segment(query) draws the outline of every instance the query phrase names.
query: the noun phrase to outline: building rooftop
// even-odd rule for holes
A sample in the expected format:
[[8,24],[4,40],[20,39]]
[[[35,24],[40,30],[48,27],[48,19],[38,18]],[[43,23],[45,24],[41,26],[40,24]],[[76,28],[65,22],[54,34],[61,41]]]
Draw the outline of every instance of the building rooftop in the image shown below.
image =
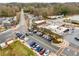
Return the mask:
[[38,24],[46,21],[44,20],[38,20],[40,21],[35,21],[36,24]]
[[73,20],[79,20],[79,15],[75,15],[70,17],[72,21]]

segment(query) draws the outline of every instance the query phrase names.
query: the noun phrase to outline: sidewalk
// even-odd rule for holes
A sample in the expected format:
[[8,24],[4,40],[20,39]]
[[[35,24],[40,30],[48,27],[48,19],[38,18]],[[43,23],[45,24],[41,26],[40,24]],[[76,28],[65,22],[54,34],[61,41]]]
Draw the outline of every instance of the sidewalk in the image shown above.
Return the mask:
[[5,48],[9,45],[15,41],[14,38],[13,40],[9,40],[6,42],[1,43],[0,46],[1,48]]
[[48,55],[51,56],[58,56],[54,53],[52,52]]
[[[31,47],[27,44],[28,43],[23,40],[18,39],[20,42],[26,46],[31,49]],[[32,49],[37,55],[37,56],[41,56],[39,53]]]

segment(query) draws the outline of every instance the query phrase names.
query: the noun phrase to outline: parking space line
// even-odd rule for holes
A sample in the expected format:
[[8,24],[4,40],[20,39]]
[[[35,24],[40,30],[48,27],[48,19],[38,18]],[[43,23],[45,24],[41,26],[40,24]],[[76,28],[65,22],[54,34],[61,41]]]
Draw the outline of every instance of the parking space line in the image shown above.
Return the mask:
[[52,49],[52,47],[55,52],[56,50],[54,48],[41,41],[39,40],[38,40],[32,36],[29,36],[43,44],[44,45]]

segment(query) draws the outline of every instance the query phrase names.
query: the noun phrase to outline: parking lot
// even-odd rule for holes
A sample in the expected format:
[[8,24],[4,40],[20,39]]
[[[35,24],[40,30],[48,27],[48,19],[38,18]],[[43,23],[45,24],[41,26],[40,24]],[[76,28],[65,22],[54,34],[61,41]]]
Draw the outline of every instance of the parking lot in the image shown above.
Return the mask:
[[[39,37],[35,35],[33,36],[29,36],[30,40],[28,40],[28,43],[32,42],[30,41],[35,41],[36,42],[41,46],[45,48],[51,50],[49,51],[57,52],[55,51],[59,49],[59,47],[53,46],[48,42],[43,39],[42,39]],[[36,37],[35,38],[35,36],[36,36]],[[38,39],[37,40],[37,38],[38,38]],[[56,48],[53,48],[54,47]]]
[[[30,37],[31,39],[27,41],[28,43],[28,44],[33,41],[37,42],[39,45],[45,48],[50,50],[52,53],[52,50],[55,54],[59,49],[59,48],[55,46],[52,46],[51,43],[50,45],[48,41],[49,46],[43,44],[42,42],[38,41],[40,39],[36,40]],[[79,56],[79,52],[75,51],[72,49],[69,48],[71,47],[66,47],[62,53],[60,55],[64,56],[62,55],[69,56],[75,56],[73,55],[78,56]],[[46,44],[48,43],[44,41]],[[52,48],[50,48],[51,45]],[[71,45],[73,46],[72,43]],[[75,45],[74,47],[76,47]]]
[[[53,45],[51,45],[51,43],[43,38],[37,35],[38,34],[33,34],[31,35],[26,35],[26,37],[30,39],[26,40],[26,44],[27,43],[30,45],[31,42],[35,42],[41,47],[45,49],[50,51],[51,52],[56,53],[56,51],[60,48]],[[20,35],[21,40],[22,38],[22,36]]]
[[63,52],[66,56],[79,56],[79,52],[75,51],[73,51],[73,50],[69,48],[65,48]]
[[[49,41],[43,38],[42,36],[39,36],[38,34],[35,33],[29,33],[28,35],[25,36],[30,39],[26,41],[29,45],[31,42],[36,42],[38,45],[46,49],[51,51],[50,52],[56,53],[61,48],[54,45],[51,45],[51,41]],[[74,48],[78,48],[78,46],[72,43],[70,43],[70,45],[63,50],[63,52],[60,54],[60,56],[74,56],[75,55],[75,56],[79,56],[79,52],[75,51]],[[70,47],[73,47],[73,49],[71,48]],[[69,47],[69,46],[71,46]],[[61,52],[61,51],[60,51]]]

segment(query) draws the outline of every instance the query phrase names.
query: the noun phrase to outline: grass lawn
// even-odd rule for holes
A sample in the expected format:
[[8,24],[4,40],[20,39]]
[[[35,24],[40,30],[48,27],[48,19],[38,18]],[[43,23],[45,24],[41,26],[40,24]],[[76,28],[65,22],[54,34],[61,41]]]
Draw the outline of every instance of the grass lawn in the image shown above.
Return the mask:
[[0,47],[0,56],[35,56],[37,54],[35,53],[30,49],[24,45],[19,41],[18,40],[16,41],[11,44],[6,48],[2,49]]

